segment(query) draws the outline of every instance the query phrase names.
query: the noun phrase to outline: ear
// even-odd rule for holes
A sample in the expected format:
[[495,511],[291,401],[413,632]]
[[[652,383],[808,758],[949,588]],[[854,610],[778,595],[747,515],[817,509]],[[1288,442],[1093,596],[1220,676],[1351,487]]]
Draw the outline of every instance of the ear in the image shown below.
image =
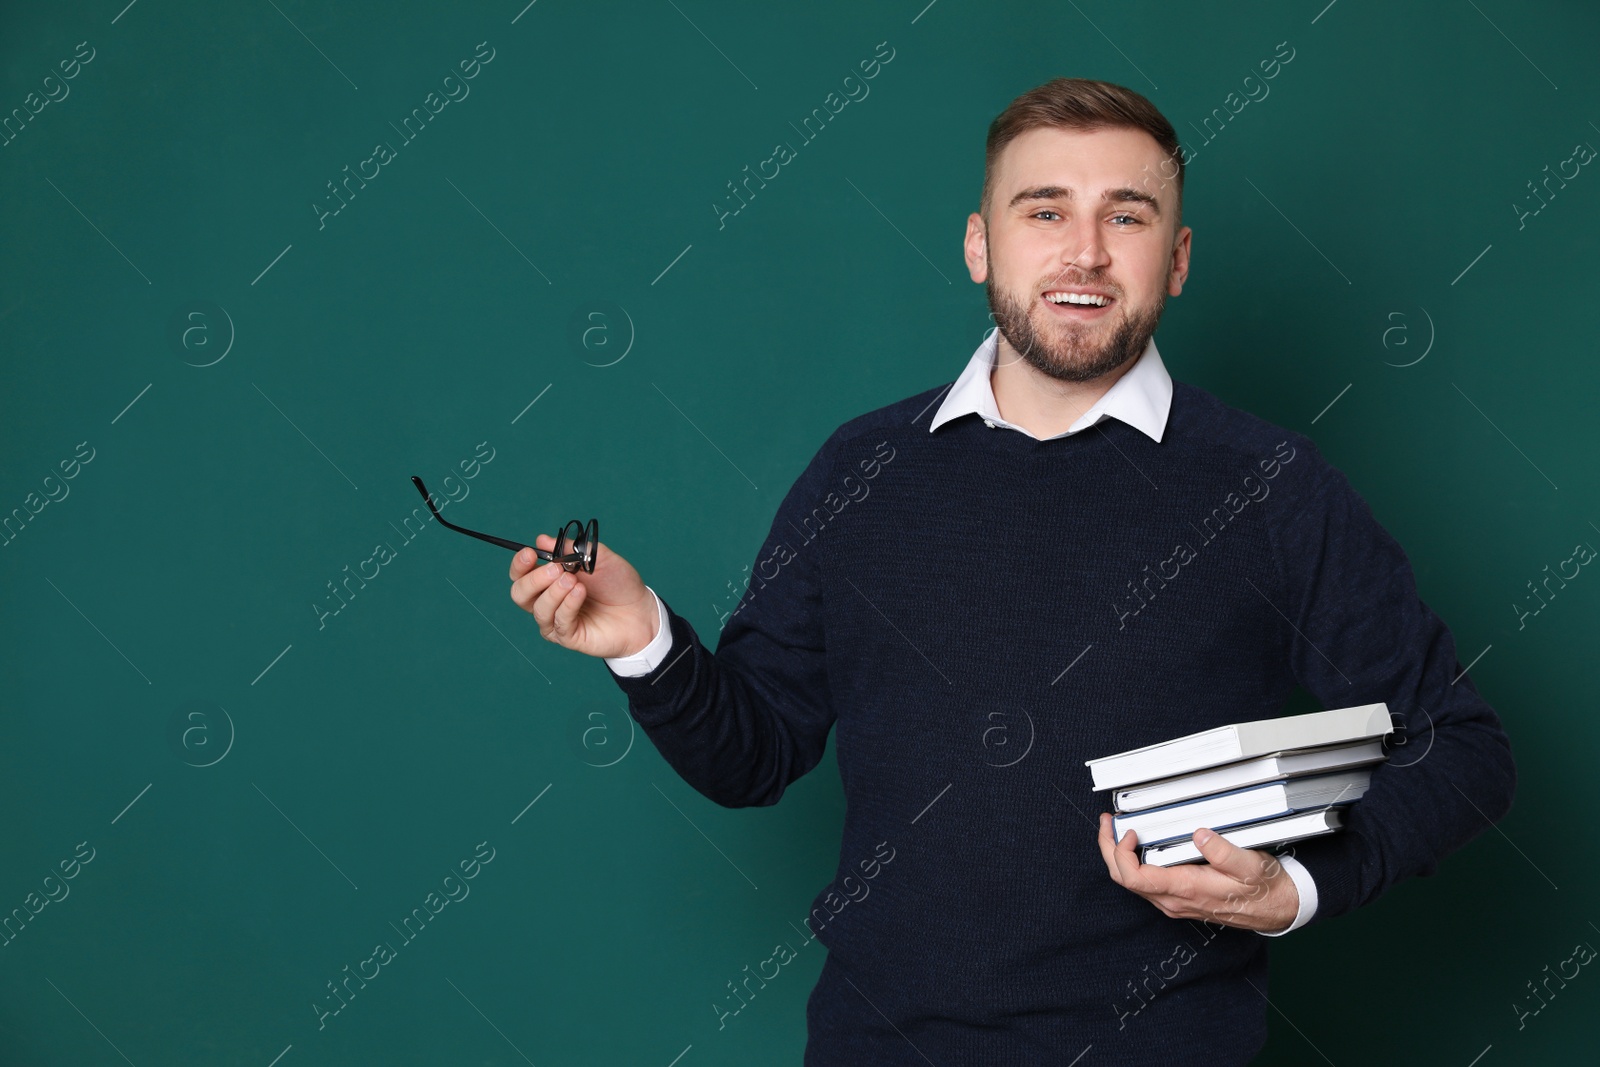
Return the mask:
[[964,257],[972,281],[981,284],[987,280],[987,243],[986,226],[981,215],[975,212],[968,216],[964,245]]
[[1176,236],[1172,255],[1171,272],[1168,287],[1168,296],[1179,296],[1189,271],[1192,231],[1189,226],[1182,226]]

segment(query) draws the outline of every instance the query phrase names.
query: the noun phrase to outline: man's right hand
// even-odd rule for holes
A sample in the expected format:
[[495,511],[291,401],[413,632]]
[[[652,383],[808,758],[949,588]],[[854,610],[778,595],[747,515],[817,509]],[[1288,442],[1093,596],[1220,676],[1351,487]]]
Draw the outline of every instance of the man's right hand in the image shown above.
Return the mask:
[[[597,542],[594,572],[567,571],[559,564],[541,562],[530,549],[520,550],[513,558],[509,571],[512,601],[535,617],[542,637],[554,643],[595,657],[615,658],[639,653],[655,638],[659,617],[654,598],[636,571],[626,560]],[[541,550],[554,551],[555,537],[541,534],[534,543]]]

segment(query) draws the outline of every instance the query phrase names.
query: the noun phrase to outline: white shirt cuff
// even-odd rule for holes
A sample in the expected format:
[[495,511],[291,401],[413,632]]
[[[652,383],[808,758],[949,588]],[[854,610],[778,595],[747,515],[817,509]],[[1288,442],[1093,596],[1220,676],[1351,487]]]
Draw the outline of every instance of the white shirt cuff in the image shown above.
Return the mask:
[[615,674],[625,677],[635,677],[647,674],[662,662],[670,650],[672,641],[665,605],[650,587],[646,586],[656,604],[658,622],[655,637],[639,652],[631,655],[605,659],[605,663]]
[[1294,931],[1309,922],[1316,910],[1318,902],[1318,896],[1315,884],[1309,872],[1299,860],[1290,855],[1278,856],[1280,864],[1288,874],[1296,887],[1299,895],[1299,903],[1298,910],[1293,922],[1284,930],[1274,932],[1256,931],[1264,936],[1275,937]]

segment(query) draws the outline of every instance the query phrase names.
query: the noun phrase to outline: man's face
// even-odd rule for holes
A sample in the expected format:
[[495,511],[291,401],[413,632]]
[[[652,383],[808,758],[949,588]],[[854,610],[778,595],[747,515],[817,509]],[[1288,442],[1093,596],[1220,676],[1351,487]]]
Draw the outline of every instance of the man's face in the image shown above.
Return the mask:
[[[991,311],[1002,338],[1001,359],[1020,358],[1041,372],[1062,381],[1086,382],[1116,370],[1140,355],[1156,329],[1167,295],[1178,296],[1188,271],[1190,228],[1176,232],[1176,184],[1157,142],[1144,131],[1125,128],[1086,131],[1036,127],[1017,137],[1000,153],[986,226],[979,213],[969,216],[964,252],[972,280],[985,284]],[[1105,305],[1057,303],[1067,293],[1092,293],[1105,297]]]

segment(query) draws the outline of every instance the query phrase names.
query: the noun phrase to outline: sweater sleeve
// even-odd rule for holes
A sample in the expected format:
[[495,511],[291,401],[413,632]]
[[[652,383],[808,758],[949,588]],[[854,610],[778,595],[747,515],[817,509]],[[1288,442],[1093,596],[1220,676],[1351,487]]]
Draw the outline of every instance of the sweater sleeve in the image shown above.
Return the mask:
[[1295,444],[1307,454],[1287,497],[1272,535],[1281,584],[1273,594],[1273,605],[1289,624],[1290,666],[1297,681],[1327,709],[1385,701],[1397,726],[1388,744],[1389,761],[1375,766],[1368,791],[1347,810],[1342,831],[1294,843],[1293,853],[1314,878],[1319,897],[1313,921],[1322,921],[1371,902],[1405,876],[1433,874],[1441,860],[1509,812],[1517,777],[1508,739],[1497,716],[1463,670],[1451,632],[1420,598],[1411,567],[1399,543],[1381,526],[1343,473],[1327,462],[1308,439],[1296,437]]
[[705,647],[691,625],[657,592],[670,631],[670,646],[658,665],[634,677],[607,670],[628,698],[630,712],[663,756],[684,780],[712,801],[730,808],[776,804],[788,785],[818,764],[836,716],[828,689],[818,566],[828,531],[825,525],[809,542],[800,535],[811,512],[827,497],[839,432],[834,433],[817,453],[786,495],[751,569],[751,581],[720,633],[715,654]]

